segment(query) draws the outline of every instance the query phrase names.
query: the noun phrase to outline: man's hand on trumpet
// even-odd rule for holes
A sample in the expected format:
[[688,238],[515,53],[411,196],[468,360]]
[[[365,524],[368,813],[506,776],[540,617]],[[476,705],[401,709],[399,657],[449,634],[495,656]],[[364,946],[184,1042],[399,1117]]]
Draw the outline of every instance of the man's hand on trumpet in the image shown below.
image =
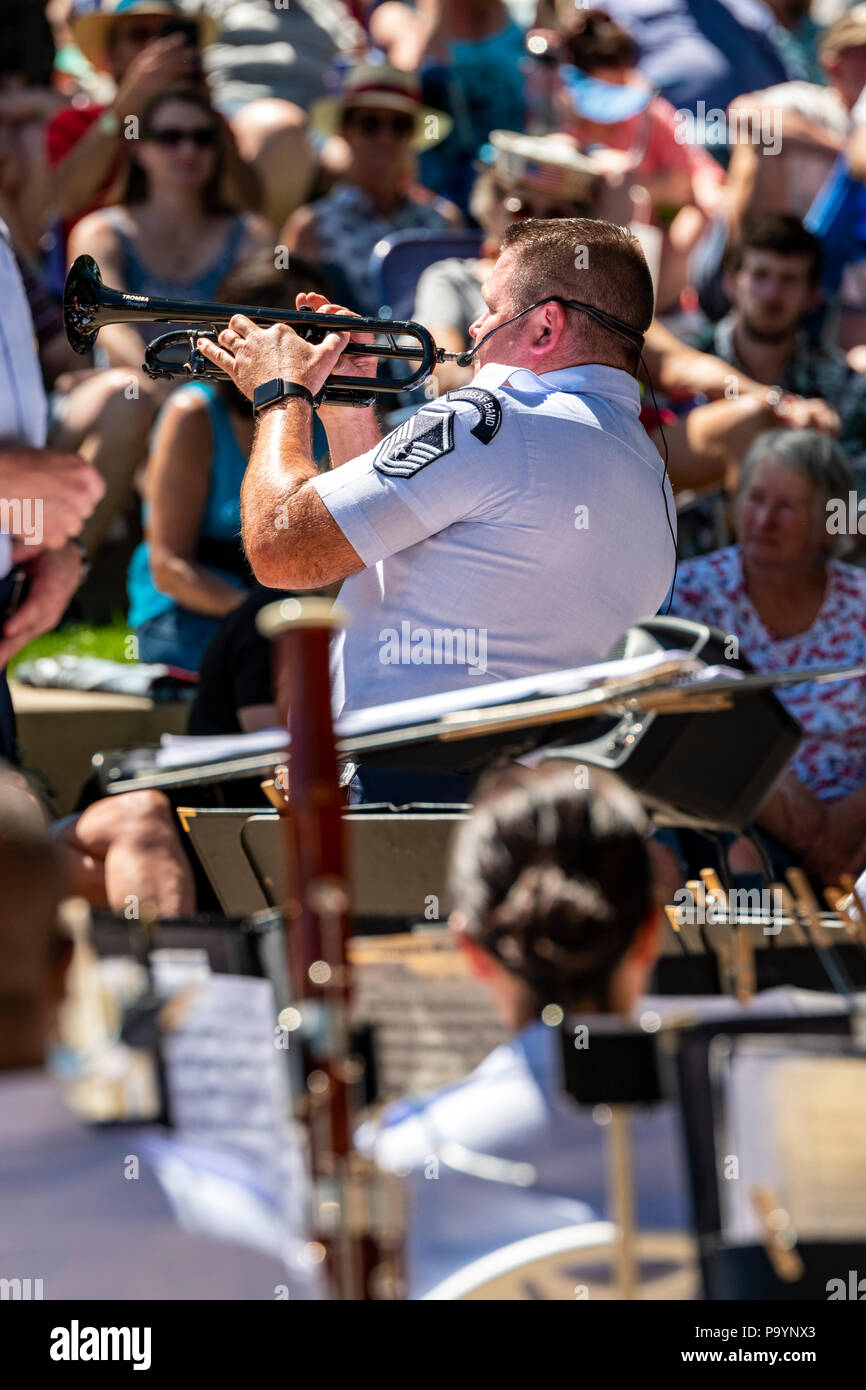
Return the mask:
[[[328,333],[321,343],[313,344],[300,337],[287,323],[276,323],[266,327],[258,326],[245,316],[237,313],[219,335],[217,344],[208,339],[199,339],[197,345],[202,355],[224,371],[247,398],[252,399],[255,387],[276,377],[307,387],[315,397],[331,375],[376,375],[377,361],[376,357],[343,355],[351,341],[373,343],[371,334]],[[325,314],[342,315],[352,313],[341,306],[332,304],[319,294],[307,293],[296,296],[296,307]]]

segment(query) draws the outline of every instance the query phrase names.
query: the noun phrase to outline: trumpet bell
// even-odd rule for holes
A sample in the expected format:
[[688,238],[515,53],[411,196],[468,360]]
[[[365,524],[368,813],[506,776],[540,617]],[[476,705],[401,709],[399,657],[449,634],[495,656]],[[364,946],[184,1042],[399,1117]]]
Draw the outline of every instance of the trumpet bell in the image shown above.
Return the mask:
[[105,289],[97,262],[88,255],[81,255],[75,260],[68,273],[64,289],[63,310],[66,333],[70,345],[77,354],[84,355],[92,350],[100,327],[98,312],[103,303]]

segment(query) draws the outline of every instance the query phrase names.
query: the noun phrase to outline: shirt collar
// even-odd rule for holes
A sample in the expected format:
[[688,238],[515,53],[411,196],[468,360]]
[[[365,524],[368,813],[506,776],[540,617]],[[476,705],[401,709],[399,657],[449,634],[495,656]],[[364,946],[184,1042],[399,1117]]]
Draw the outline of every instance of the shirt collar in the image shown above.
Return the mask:
[[539,375],[526,368],[488,362],[481,368],[473,379],[472,385],[491,388],[500,387],[507,384],[519,392],[543,396],[559,392],[580,395],[597,395],[614,398],[632,407],[637,414],[640,408],[640,394],[637,379],[625,370],[602,364],[587,364],[572,366]]

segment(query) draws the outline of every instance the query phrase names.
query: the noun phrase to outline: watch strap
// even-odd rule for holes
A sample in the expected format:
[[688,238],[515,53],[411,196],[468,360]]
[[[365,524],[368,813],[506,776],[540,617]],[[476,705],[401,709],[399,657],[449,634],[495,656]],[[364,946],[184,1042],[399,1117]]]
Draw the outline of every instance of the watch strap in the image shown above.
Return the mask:
[[[321,393],[317,398],[306,386],[283,379],[273,378],[255,388],[253,400],[254,415],[258,416],[261,412],[287,398],[295,397],[307,400],[313,409],[317,408],[321,398]],[[268,392],[266,399],[260,399],[260,393]],[[276,386],[280,387],[278,392],[271,390]]]

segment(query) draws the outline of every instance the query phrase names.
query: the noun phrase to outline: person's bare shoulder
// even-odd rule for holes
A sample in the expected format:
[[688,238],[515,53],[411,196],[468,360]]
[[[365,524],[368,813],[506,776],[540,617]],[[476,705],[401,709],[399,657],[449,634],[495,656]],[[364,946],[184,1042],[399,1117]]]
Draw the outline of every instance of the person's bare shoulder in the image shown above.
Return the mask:
[[192,466],[202,460],[209,460],[213,445],[213,437],[208,400],[203,392],[194,386],[185,385],[178,388],[171,393],[161,411],[154,441],[154,453],[164,453],[167,449],[178,460],[182,458],[187,465]]
[[117,250],[119,245],[118,228],[119,215],[117,209],[99,209],[86,215],[77,222],[70,232],[68,246],[70,258],[86,253],[98,259],[112,256]]

